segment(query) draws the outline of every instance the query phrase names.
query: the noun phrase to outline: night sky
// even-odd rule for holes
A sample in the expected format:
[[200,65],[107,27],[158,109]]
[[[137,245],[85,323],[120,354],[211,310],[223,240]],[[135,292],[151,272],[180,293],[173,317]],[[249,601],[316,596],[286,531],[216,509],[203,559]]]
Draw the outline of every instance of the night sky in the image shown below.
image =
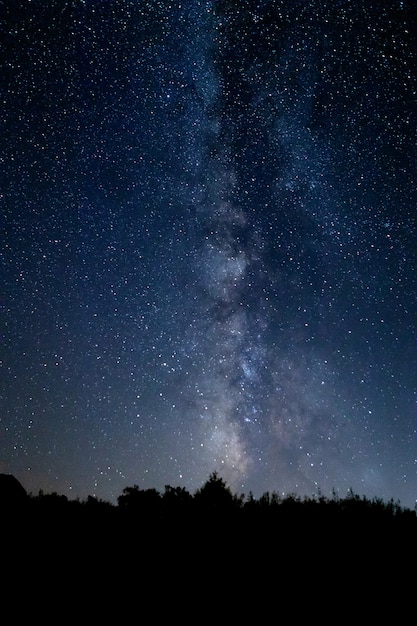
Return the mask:
[[0,472],[14,474],[29,493],[54,492],[83,500],[89,494],[114,503],[127,485],[164,490],[165,485],[182,486],[194,493],[217,470],[234,492],[259,497],[266,491],[304,496],[354,493],[414,506],[417,495],[417,73],[417,22],[414,0],[148,0],[4,0],[0,1],[1,237],[1,361]]

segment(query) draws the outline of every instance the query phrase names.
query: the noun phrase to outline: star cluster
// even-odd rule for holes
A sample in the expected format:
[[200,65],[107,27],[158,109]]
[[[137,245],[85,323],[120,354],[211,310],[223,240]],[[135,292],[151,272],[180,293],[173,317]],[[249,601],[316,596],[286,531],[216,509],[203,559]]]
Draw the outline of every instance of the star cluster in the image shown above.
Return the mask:
[[417,491],[416,224],[416,20],[412,1],[194,0],[187,2],[116,0],[3,0],[1,4],[1,98],[2,314],[4,334],[2,344],[0,471],[14,474],[29,491],[54,491],[74,497],[93,495],[113,502],[128,484],[161,489],[166,485],[198,489],[212,471],[219,471],[234,491],[260,495],[267,491],[305,494],[355,491],[414,506]]

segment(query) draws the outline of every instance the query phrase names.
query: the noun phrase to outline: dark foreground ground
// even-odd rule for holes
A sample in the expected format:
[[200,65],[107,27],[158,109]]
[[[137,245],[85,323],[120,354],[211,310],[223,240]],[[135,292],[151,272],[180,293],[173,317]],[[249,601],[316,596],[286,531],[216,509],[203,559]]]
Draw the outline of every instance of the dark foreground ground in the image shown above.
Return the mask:
[[204,511],[166,516],[151,516],[138,512],[114,510],[102,511],[37,511],[27,508],[4,516],[2,569],[4,598],[11,598],[5,590],[9,587],[20,598],[15,605],[17,611],[46,607],[58,603],[61,618],[74,610],[80,616],[92,612],[96,620],[115,619],[117,623],[171,621],[176,616],[199,621],[254,620],[258,623],[274,621],[282,623],[319,615],[334,622],[346,621],[352,613],[374,622],[391,614],[396,624],[402,623],[401,615],[405,609],[414,611],[416,582],[417,524],[414,512],[401,518],[367,518],[363,515],[320,514],[297,510],[288,515],[239,514],[221,511]]

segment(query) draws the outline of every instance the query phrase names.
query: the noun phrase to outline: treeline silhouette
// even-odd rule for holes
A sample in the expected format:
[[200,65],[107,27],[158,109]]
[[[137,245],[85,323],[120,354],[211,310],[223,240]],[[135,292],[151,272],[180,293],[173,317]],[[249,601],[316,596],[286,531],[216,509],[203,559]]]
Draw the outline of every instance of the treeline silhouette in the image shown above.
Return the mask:
[[[0,497],[2,528],[9,556],[8,568],[20,575],[22,563],[33,581],[37,576],[40,563],[55,587],[70,572],[76,572],[75,586],[89,589],[92,579],[108,585],[131,586],[138,580],[153,594],[155,587],[182,592],[185,581],[198,594],[198,579],[204,579],[209,586],[209,572],[229,586],[229,580],[243,588],[258,588],[258,599],[262,598],[264,586],[270,588],[274,580],[288,590],[294,585],[311,588],[336,585],[337,575],[366,590],[370,580],[386,580],[407,575],[401,560],[411,561],[417,554],[417,513],[396,502],[356,495],[351,489],[345,497],[317,495],[303,497],[267,492],[258,497],[235,494],[217,472],[213,472],[202,486],[193,493],[182,487],[165,486],[163,493],[153,488],[142,489],[137,485],[125,487],[114,504],[91,496],[81,500],[54,493],[27,494],[18,481],[0,474]],[[320,579],[314,580],[313,568],[320,567]]]
[[417,520],[416,511],[402,506],[398,502],[360,496],[351,490],[342,498],[334,490],[330,498],[320,494],[302,497],[295,494],[281,495],[275,492],[266,492],[257,499],[253,495],[235,494],[220,475],[216,471],[211,473],[207,481],[193,494],[183,487],[166,485],[163,493],[153,488],[141,489],[137,484],[125,487],[117,499],[117,505],[90,495],[84,500],[76,499],[72,500],[55,492],[49,493],[28,494],[13,476],[0,475],[0,504],[4,518],[23,515],[33,523],[39,520],[45,523],[57,521],[76,523],[86,522],[120,524],[127,531],[131,528],[146,528],[148,532],[183,528],[208,527],[213,531],[219,527],[225,529],[231,526],[235,529],[262,529],[262,533],[299,529],[342,529],[370,531],[377,530],[417,533]]

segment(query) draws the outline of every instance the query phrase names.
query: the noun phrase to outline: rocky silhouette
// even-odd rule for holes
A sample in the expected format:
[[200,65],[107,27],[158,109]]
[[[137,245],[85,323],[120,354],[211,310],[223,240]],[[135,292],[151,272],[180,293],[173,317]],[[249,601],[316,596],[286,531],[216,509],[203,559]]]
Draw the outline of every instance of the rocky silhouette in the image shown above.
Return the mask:
[[0,504],[4,507],[8,507],[17,505],[21,505],[27,502],[28,498],[28,494],[23,486],[14,475],[1,473],[0,476]]

